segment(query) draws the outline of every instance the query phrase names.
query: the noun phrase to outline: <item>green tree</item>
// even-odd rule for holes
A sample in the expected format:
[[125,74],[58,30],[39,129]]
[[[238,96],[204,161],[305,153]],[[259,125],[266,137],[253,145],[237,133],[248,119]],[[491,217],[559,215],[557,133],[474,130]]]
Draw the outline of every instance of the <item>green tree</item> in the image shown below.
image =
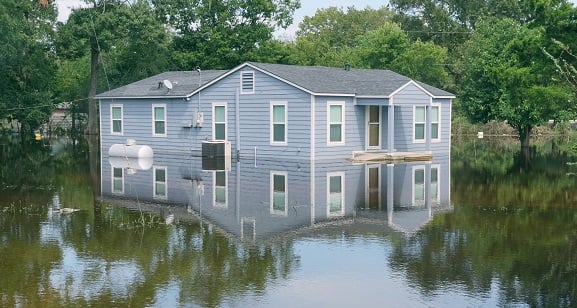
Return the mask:
[[155,0],[154,4],[158,18],[177,33],[173,41],[173,47],[175,51],[175,61],[179,69],[189,69],[197,67],[216,69],[222,69],[229,68],[249,59],[249,55],[254,55],[254,51],[272,38],[272,34],[277,27],[286,28],[292,21],[292,14],[300,5],[299,0],[263,0],[235,1],[213,0],[208,2],[197,0],[190,1],[172,0]]
[[358,45],[358,37],[364,35],[367,31],[376,30],[391,21],[392,12],[384,7],[377,10],[369,8],[359,10],[350,6],[346,11],[341,8],[330,7],[325,9],[320,9],[311,17],[305,17],[299,26],[295,42],[291,45],[290,60],[291,64],[306,65],[343,66],[346,62],[355,67],[361,67],[361,62],[355,50]]
[[90,73],[88,95],[88,134],[93,135],[98,135],[98,109],[96,100],[92,99],[97,94],[98,72],[101,54],[106,52],[115,47],[121,38],[126,36],[126,32],[124,26],[126,23],[126,4],[118,0],[107,1],[103,0],[86,1],[86,2],[92,4],[92,7],[78,9],[73,11],[66,24],[61,24],[58,30],[59,34],[59,39],[58,50],[61,57],[72,59],[79,57],[89,56],[90,60]]
[[483,123],[493,120],[505,121],[519,133],[522,147],[528,147],[532,128],[544,124],[550,119],[565,120],[575,115],[575,107],[571,100],[571,93],[551,77],[555,68],[541,51],[544,40],[542,28],[532,29],[511,19],[490,19],[479,24],[475,33],[462,49],[459,66],[463,77],[460,86],[461,109],[470,120]]
[[452,79],[446,68],[446,64],[448,61],[448,54],[447,49],[439,46],[432,42],[423,42],[419,40],[411,42],[409,36],[396,24],[392,23],[388,23],[376,30],[370,31],[358,37],[358,46],[354,51],[357,55],[361,67],[376,69],[389,69],[417,80],[442,88],[451,88],[453,84]]
[[45,7],[36,1],[30,0],[25,1],[7,0],[0,3],[0,43],[2,47],[0,51],[0,119],[15,120],[20,124],[20,131],[23,137],[47,121],[53,108],[52,97],[52,76],[55,71],[55,56],[53,49],[54,28],[56,17],[56,11],[53,5]]
[[[94,135],[98,134],[98,120],[97,103],[93,98],[99,90],[105,90],[156,74],[169,67],[169,50],[168,46],[170,38],[166,29],[155,17],[153,9],[147,1],[141,0],[129,2],[121,0],[85,0],[92,6],[74,10],[65,24],[60,24],[58,29],[59,37],[58,51],[61,58],[72,61],[85,57],[90,59],[88,98],[88,133]],[[106,75],[104,80],[98,80],[99,73],[104,67]],[[105,63],[100,63],[103,58]]]

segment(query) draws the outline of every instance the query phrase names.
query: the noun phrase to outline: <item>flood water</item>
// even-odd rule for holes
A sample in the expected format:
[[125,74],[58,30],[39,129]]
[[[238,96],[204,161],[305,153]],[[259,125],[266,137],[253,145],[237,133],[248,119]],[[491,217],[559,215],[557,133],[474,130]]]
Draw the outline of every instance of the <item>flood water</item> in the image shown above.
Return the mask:
[[0,139],[0,307],[417,307],[576,307],[577,299],[577,155],[566,152],[562,140],[539,140],[529,153],[520,153],[518,142],[509,138],[455,140],[451,153],[433,154],[433,161],[369,165],[340,161],[276,161],[272,158],[238,161],[219,169],[198,157],[183,155],[156,155],[152,161],[120,159],[103,154],[97,164],[89,164],[89,147],[64,140],[19,146],[14,140]]

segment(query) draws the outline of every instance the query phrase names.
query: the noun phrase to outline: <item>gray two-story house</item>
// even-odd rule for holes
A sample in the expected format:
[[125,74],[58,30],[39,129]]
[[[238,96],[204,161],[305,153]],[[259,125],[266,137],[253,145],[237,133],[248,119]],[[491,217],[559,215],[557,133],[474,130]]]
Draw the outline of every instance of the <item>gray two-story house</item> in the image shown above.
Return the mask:
[[451,110],[453,94],[387,70],[295,66],[246,62],[230,70],[218,71],[189,71],[167,72],[97,95],[100,102],[100,122],[101,150],[106,151],[116,144],[125,144],[127,139],[150,148],[155,153],[197,155],[201,153],[203,141],[222,141],[229,145],[234,157],[252,159],[271,157],[278,160],[306,159],[310,161],[353,158],[359,153],[420,153],[450,152]]

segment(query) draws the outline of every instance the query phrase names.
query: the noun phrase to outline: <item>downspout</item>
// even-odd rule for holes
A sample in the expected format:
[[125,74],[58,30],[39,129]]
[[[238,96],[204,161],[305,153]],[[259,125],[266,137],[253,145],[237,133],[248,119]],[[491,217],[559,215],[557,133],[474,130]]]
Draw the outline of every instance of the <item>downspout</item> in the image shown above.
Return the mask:
[[315,153],[316,149],[316,141],[315,137],[316,133],[316,123],[315,119],[316,117],[315,110],[316,100],[314,95],[311,95],[311,116],[310,120],[311,124],[310,131],[310,167],[310,188],[311,186],[310,195],[310,203],[311,208],[310,212],[311,218],[310,216],[311,227],[315,222],[315,197],[316,193],[315,188],[315,176],[316,170],[315,161],[316,157]]
[[240,97],[239,90],[237,87],[235,94],[235,119],[236,123],[235,127],[236,139],[236,154],[237,162],[240,158],[241,145],[240,124]]
[[387,122],[388,128],[387,153],[393,153],[394,151],[394,126],[395,128],[394,121],[394,106],[391,101],[391,103],[388,108],[388,115],[387,113],[388,119],[388,124]]
[[240,186],[241,178],[240,173],[241,173],[240,150],[240,124],[239,103],[240,99],[239,90],[238,87],[235,92],[235,109],[236,145],[237,156],[236,167],[236,192],[235,198],[236,196],[236,203],[235,201],[236,207],[235,212],[237,220],[240,224],[241,219],[240,212],[240,196],[241,198],[240,190]]
[[[201,70],[198,66],[197,69],[197,70],[199,74],[198,96],[197,112],[199,113],[200,112],[201,98],[201,90],[200,90],[202,83],[202,75]],[[197,120],[195,119],[194,119],[195,121]]]
[[424,108],[426,108],[426,118],[425,122],[426,127],[425,131],[426,145],[426,151],[430,152],[431,148],[431,131],[432,127],[431,118],[431,110],[432,108],[430,104]]

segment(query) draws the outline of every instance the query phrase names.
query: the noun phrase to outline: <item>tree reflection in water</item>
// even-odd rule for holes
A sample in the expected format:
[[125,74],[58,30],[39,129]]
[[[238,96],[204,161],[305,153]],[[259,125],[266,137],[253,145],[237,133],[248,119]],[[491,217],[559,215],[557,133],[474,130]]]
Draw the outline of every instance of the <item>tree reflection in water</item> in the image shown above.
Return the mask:
[[568,175],[571,162],[576,161],[576,156],[559,151],[555,144],[549,141],[532,148],[528,155],[518,152],[518,146],[510,140],[497,139],[454,144],[452,151],[452,201],[455,205],[453,213],[438,216],[420,232],[399,242],[390,260],[390,266],[404,272],[413,283],[419,286],[424,294],[435,294],[457,288],[465,288],[471,292],[489,294],[497,282],[499,305],[506,306],[523,303],[533,307],[567,307],[577,305],[577,198],[574,193],[576,186],[576,178]]

